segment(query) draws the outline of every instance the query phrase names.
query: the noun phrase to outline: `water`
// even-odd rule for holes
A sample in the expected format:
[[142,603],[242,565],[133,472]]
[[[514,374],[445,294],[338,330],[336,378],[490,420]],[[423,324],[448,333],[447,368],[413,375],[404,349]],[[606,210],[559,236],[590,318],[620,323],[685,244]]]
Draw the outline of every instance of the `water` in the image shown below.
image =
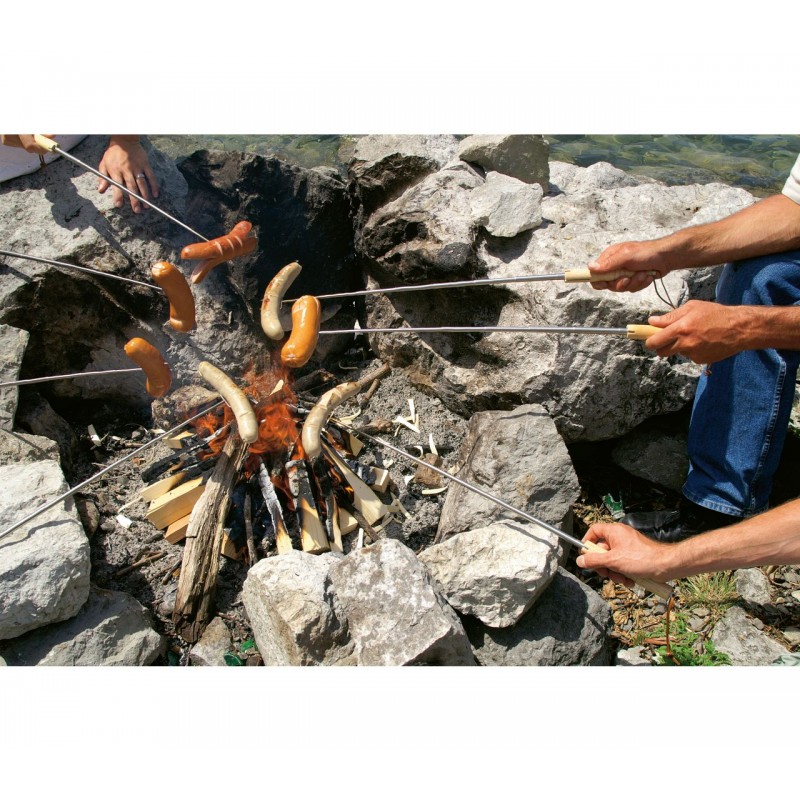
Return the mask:
[[[633,174],[651,177],[671,185],[717,182],[742,187],[760,197],[780,191],[800,151],[800,135],[596,135],[592,136],[547,134],[552,159],[588,166],[599,161],[606,161]],[[186,157],[196,150],[205,148],[273,155],[301,167],[330,166],[344,174],[356,135],[214,135],[150,136],[154,145],[176,158]]]

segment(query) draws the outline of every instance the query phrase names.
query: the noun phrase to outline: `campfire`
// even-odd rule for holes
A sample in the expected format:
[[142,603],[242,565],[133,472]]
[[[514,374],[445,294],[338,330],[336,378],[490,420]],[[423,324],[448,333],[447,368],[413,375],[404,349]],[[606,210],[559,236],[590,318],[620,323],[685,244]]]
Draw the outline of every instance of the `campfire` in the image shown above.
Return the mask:
[[[148,466],[141,475],[148,485],[140,495],[151,503],[146,516],[173,543],[186,541],[173,620],[185,640],[194,641],[210,619],[219,553],[252,566],[262,557],[298,550],[313,554],[350,551],[377,537],[382,527],[404,511],[391,491],[388,471],[359,463],[357,459],[364,445],[346,426],[347,418],[318,423],[309,391],[328,387],[331,376],[321,369],[295,381],[291,371],[273,360],[263,370],[249,369],[244,376],[245,392],[257,419],[257,439],[248,444],[241,438],[235,413],[227,402],[195,420],[194,430],[166,441],[176,452]],[[345,384],[350,394],[373,391],[390,369],[385,366],[356,382]],[[310,454],[303,442],[309,440],[309,426],[320,443]],[[341,390],[337,386],[323,398]]]

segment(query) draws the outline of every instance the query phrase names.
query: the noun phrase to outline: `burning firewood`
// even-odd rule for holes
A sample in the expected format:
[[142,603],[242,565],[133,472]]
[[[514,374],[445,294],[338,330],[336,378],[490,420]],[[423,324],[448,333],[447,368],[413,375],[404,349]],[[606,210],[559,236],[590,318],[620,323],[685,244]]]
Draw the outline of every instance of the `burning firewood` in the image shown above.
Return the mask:
[[327,534],[320,520],[312,492],[307,470],[303,458],[286,463],[286,470],[290,480],[290,490],[294,498],[299,519],[301,535],[301,546],[304,551],[316,554],[330,550]]
[[293,546],[284,521],[278,498],[266,467],[262,460],[259,464],[257,473],[259,486],[265,501],[272,523],[275,534],[277,551],[280,556],[293,551]]
[[204,493],[191,514],[173,615],[173,621],[179,634],[188,642],[195,642],[210,618],[219,567],[219,560],[223,537],[223,527],[235,482],[247,455],[247,445],[237,434],[231,434],[226,441]]

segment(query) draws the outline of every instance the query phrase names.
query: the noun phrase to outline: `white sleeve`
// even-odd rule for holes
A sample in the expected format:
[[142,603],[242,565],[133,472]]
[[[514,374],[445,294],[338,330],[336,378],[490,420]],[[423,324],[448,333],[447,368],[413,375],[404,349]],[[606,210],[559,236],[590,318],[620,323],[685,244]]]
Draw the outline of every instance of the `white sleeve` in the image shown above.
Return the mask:
[[790,198],[796,203],[800,204],[800,155],[794,165],[782,191],[782,193]]

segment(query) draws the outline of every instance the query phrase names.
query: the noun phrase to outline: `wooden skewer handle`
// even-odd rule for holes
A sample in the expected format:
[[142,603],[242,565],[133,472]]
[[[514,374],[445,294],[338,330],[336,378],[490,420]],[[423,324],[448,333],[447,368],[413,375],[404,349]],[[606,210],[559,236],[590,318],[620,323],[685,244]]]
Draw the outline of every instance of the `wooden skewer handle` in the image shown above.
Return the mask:
[[655,326],[643,324],[631,324],[627,326],[627,338],[632,340],[645,341],[646,339],[662,330],[662,329]]
[[34,134],[34,140],[38,145],[46,150],[51,151],[57,147],[57,142],[44,136],[41,134]]
[[587,268],[580,268],[565,271],[564,275],[564,279],[566,283],[579,282],[607,282],[626,277],[631,277],[634,273],[629,271],[621,270],[608,273],[594,274]]
[[[660,583],[650,579],[633,576],[628,576],[637,584],[646,590],[660,597],[665,600],[669,599],[672,593],[672,587],[665,583]],[[605,549],[592,542],[584,542],[583,547],[586,551],[593,552],[606,552]]]

